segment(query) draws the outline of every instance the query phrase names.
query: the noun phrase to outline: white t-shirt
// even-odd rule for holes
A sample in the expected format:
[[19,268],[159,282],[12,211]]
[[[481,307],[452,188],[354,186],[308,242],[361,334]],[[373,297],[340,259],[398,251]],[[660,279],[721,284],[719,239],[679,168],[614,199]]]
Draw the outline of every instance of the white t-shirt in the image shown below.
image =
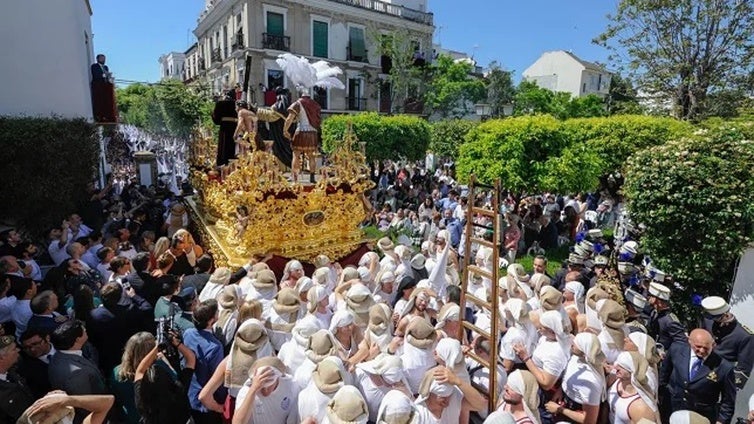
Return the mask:
[[562,383],[562,388],[566,395],[572,400],[583,405],[598,406],[601,402],[602,396],[606,389],[604,385],[604,379],[600,379],[599,377],[590,366],[584,363],[576,356],[572,356],[568,362]]
[[313,380],[310,379],[308,385],[301,391],[299,395],[297,408],[299,417],[301,417],[301,420],[311,417],[315,418],[316,422],[322,422],[326,415],[327,405],[334,395],[335,393],[328,395],[323,393],[318,389]]
[[565,369],[568,362],[568,358],[557,341],[548,341],[543,335],[540,339],[536,348],[532,354],[532,359],[537,366],[549,374],[559,377]]
[[309,359],[307,357],[303,362],[295,371],[293,378],[299,389],[303,391],[312,380],[312,374],[316,368],[316,364]]
[[377,387],[372,381],[368,373],[359,368],[357,368],[355,372],[355,378],[357,387],[365,398],[369,412],[369,421],[376,422],[376,420],[380,405],[385,396],[390,389],[388,386]]
[[[259,392],[255,395],[252,418],[246,424],[290,424],[299,423],[297,407],[297,401],[298,389],[288,376],[284,376],[279,379],[278,386],[269,396],[265,397]],[[241,389],[236,400],[236,409],[240,405],[248,394],[249,390],[248,386],[244,385]]]
[[448,406],[444,409],[440,418],[436,418],[428,408],[424,402],[420,403],[416,403],[417,409],[417,419],[414,424],[457,424],[461,415],[461,410],[463,398],[462,392],[456,387],[454,392],[450,397]]

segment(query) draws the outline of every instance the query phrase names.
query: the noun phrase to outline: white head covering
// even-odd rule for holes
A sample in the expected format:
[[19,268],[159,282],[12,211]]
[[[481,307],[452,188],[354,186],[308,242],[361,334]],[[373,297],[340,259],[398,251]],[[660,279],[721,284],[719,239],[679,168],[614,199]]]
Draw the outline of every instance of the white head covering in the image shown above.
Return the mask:
[[399,382],[405,382],[405,374],[403,370],[403,363],[400,357],[385,353],[381,353],[372,360],[364,362],[356,365],[357,368],[369,374],[381,376],[388,384],[395,384]]
[[[381,403],[379,409],[376,419],[376,424],[414,424],[417,420],[416,408],[413,399],[411,399],[403,392],[396,390],[391,390],[386,394]],[[402,418],[406,416],[405,420],[398,420],[390,419],[397,416]]]
[[[533,420],[538,424],[541,422],[538,410],[539,405],[538,398],[538,387],[536,384],[536,379],[534,379],[533,385],[537,387],[530,387],[532,384],[530,379],[524,377],[526,371],[517,370],[508,375],[507,382],[506,383],[511,390],[519,395],[523,396],[522,403],[525,411],[529,418]],[[526,379],[530,380],[530,384],[527,386]],[[530,373],[529,376],[534,377]]]
[[437,330],[444,328],[446,321],[459,321],[460,317],[460,308],[457,304],[453,303],[446,303],[440,310],[435,327]]
[[506,411],[502,410],[496,410],[487,416],[483,424],[516,424],[516,421],[512,414]]
[[540,324],[545,327],[551,329],[555,334],[558,342],[567,357],[570,357],[570,349],[571,343],[569,335],[564,332],[563,325],[562,316],[558,310],[544,312],[540,317]]
[[570,292],[574,294],[574,299],[577,300],[583,297],[585,293],[584,285],[577,281],[572,281],[565,284],[565,290]]
[[672,413],[669,419],[669,424],[710,424],[710,421],[705,417],[693,411],[687,410],[680,410]]
[[312,279],[308,277],[304,276],[299,279],[296,284],[295,289],[299,295],[303,293],[308,293],[308,290],[314,286],[314,283]]
[[345,327],[354,323],[354,316],[350,311],[346,310],[337,310],[332,317],[329,328],[329,330],[334,336],[339,328]]
[[420,404],[426,402],[430,395],[430,394],[434,394],[440,397],[448,397],[455,393],[455,387],[449,384],[444,383],[442,384],[436,381],[433,374],[435,368],[430,368],[425,374],[419,389],[419,394],[416,400],[416,404]]
[[648,366],[647,360],[637,352],[624,352],[619,353],[614,364],[623,368],[631,373],[631,380],[632,384],[640,395],[642,399],[656,413],[658,409],[655,397],[651,395],[652,391],[649,387],[646,373]]
[[604,356],[601,349],[601,345],[597,336],[591,333],[578,333],[572,341],[583,354],[584,362],[590,367],[600,383],[602,387],[601,400],[605,401],[606,395],[606,382],[605,375],[603,370]]
[[648,362],[650,366],[656,365],[660,359],[658,354],[655,340],[649,335],[639,332],[633,332],[628,335],[628,337],[637,347],[639,352]]
[[362,394],[353,386],[347,385],[340,388],[335,394],[328,404],[326,411],[326,417],[329,423],[334,424],[367,424],[369,414],[367,404]]
[[307,315],[296,323],[291,332],[292,333],[292,337],[301,348],[307,349],[310,337],[319,330],[321,329],[316,318],[312,315]]
[[328,297],[327,289],[323,286],[317,285],[309,290],[307,295],[308,305],[308,311],[313,313],[317,308],[317,304]]
[[302,265],[299,261],[294,259],[287,262],[284,268],[283,276],[282,281],[283,281],[287,280],[290,276],[291,271],[300,269],[303,270],[303,266]]

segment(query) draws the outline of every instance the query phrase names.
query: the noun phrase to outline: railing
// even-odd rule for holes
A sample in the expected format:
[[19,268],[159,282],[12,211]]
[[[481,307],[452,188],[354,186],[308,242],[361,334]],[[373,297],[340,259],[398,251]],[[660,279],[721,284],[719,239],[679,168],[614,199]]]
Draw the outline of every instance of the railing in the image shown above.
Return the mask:
[[352,51],[350,47],[347,47],[347,60],[351,61],[368,63],[368,50],[363,50],[363,55],[356,55],[352,54]]
[[427,13],[377,0],[331,0],[339,3],[376,11],[382,13],[400,17],[408,20],[428,25],[433,25],[433,13]]
[[282,36],[265,33],[263,33],[263,48],[284,51],[290,51],[290,36]]
[[211,53],[211,59],[212,63],[221,62],[222,60],[221,50],[218,46],[218,48],[213,49]]
[[367,99],[359,97],[352,97],[350,96],[346,98],[347,110],[352,111],[365,111],[366,109]]
[[236,34],[234,43],[232,45],[232,50],[242,50],[244,47],[243,34],[244,33],[240,32]]

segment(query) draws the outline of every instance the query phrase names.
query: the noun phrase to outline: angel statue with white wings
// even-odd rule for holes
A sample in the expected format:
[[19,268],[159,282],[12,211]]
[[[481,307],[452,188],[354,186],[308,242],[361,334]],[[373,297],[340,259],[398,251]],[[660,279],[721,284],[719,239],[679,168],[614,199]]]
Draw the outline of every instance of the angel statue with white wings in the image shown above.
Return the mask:
[[[315,155],[319,149],[320,142],[321,106],[311,98],[310,90],[316,87],[345,89],[344,85],[336,76],[342,74],[341,68],[331,66],[327,61],[319,61],[311,65],[306,58],[287,53],[279,56],[277,62],[288,77],[299,90],[300,98],[289,107],[283,133],[291,141],[293,153],[291,172],[293,182],[298,181],[298,176],[302,170],[302,163],[305,155],[308,162],[308,169],[310,173],[310,182],[314,183],[316,171]],[[298,123],[294,134],[290,134],[290,128],[294,122]]]

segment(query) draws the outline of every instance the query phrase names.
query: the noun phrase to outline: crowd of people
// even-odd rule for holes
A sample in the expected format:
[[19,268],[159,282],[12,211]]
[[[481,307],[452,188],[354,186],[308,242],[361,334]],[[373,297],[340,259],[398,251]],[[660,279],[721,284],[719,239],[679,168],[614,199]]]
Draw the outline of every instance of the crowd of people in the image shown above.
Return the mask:
[[[190,232],[188,215],[180,199],[162,187],[141,187],[134,183],[89,190],[90,202],[48,231],[45,249],[38,249],[12,229],[0,233],[0,329],[0,417],[2,422],[39,422],[57,413],[76,422],[284,424],[363,423],[407,424],[464,423],[732,423],[736,394],[747,381],[754,359],[754,334],[736,320],[724,298],[708,297],[700,302],[706,318],[699,326],[681,323],[669,308],[674,282],[643,254],[631,223],[622,220],[615,237],[607,238],[600,228],[610,227],[622,215],[614,177],[607,178],[600,193],[568,196],[546,193],[520,198],[511,193],[502,199],[501,260],[494,264],[492,248],[466,244],[467,206],[491,207],[491,192],[468,198],[468,190],[454,181],[453,163],[428,164],[374,163],[372,172],[377,187],[369,194],[376,210],[370,222],[386,233],[355,265],[344,265],[320,254],[308,276],[303,263],[290,259],[281,274],[267,266],[265,254],[255,255],[239,270],[218,267]],[[544,250],[569,245],[572,251],[559,270],[550,275]],[[489,340],[493,313],[471,301],[462,302],[462,288],[497,308],[499,334]],[[490,218],[473,216],[475,236],[493,242]],[[462,283],[465,265],[484,270],[503,269],[499,282],[470,272],[467,284]],[[490,388],[490,371],[470,357],[469,351],[495,366],[496,388]],[[516,259],[534,254],[533,269],[525,269]],[[493,391],[500,395],[490,411],[489,399]],[[54,265],[43,273],[43,257]],[[474,323],[474,331],[463,328],[463,320]],[[499,298],[490,298],[495,284]]]

